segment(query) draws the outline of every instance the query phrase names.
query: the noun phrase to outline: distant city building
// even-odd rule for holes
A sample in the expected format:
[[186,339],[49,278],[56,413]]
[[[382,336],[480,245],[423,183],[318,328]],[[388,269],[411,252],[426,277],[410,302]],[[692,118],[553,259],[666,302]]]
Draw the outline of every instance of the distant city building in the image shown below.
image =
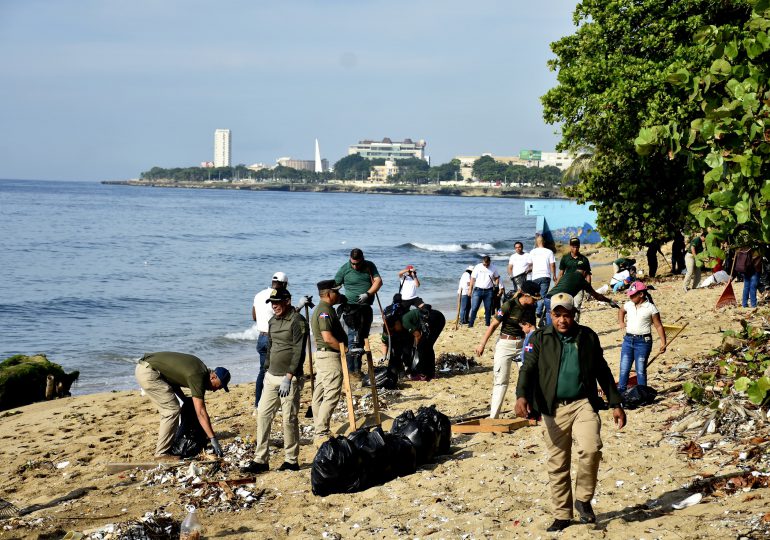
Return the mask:
[[210,161],[203,161],[205,162],[201,162],[200,167],[203,168],[212,168],[214,167],[214,163]]
[[460,161],[460,173],[464,179],[472,179],[474,178],[472,170],[474,162],[482,157],[487,156],[492,157],[496,162],[503,163],[507,165],[519,165],[529,167],[537,166],[538,163],[524,160],[519,156],[495,156],[489,153],[483,153],[485,154],[470,156],[455,156],[453,159]]
[[370,167],[370,171],[369,180],[376,182],[385,182],[389,177],[397,175],[399,171],[399,167],[396,165],[396,161],[392,159],[386,160],[384,165]]
[[428,161],[424,152],[426,143],[423,139],[413,143],[412,139],[407,138],[402,141],[394,141],[385,137],[382,141],[364,140],[350,146],[348,151],[348,155],[358,154],[367,159],[391,159],[396,160],[401,159],[416,158]]
[[542,166],[554,166],[558,168],[563,172],[571,166],[576,156],[566,152],[542,152],[541,161]]
[[575,156],[571,154],[562,152],[544,152],[537,150],[521,150],[518,156],[495,156],[489,153],[485,153],[481,155],[465,156],[454,156],[460,163],[460,172],[465,179],[473,178],[472,168],[475,161],[484,156],[492,157],[497,162],[509,165],[520,165],[528,167],[535,167],[554,166],[563,171],[570,167],[574,160]]
[[216,129],[214,136],[214,167],[231,167],[231,131],[228,129]]
[[[276,160],[278,165],[300,170],[316,171],[316,160],[304,160],[294,159],[290,157],[281,157]],[[322,172],[329,170],[328,160],[322,158],[321,163]]]
[[249,170],[254,171],[259,171],[261,170],[271,168],[263,163],[255,163],[250,165],[249,164],[246,168]]

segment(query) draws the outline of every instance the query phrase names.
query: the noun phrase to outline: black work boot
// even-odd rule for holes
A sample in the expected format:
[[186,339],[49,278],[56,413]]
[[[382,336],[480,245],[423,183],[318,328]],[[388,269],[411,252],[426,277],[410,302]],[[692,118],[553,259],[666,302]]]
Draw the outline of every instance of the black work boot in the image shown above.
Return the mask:
[[561,531],[565,529],[571,525],[571,520],[559,519],[555,519],[553,523],[545,530],[548,532],[557,532]]
[[580,523],[596,523],[596,516],[591,505],[590,501],[584,502],[576,501],[574,506],[579,515]]

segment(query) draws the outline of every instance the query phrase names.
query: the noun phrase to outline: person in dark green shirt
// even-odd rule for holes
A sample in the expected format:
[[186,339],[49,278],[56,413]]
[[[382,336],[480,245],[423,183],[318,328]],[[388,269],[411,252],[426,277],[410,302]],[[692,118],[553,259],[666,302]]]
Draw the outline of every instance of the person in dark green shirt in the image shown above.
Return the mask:
[[440,311],[433,309],[426,304],[422,309],[411,309],[405,312],[390,309],[392,305],[385,309],[386,316],[384,322],[386,326],[386,331],[382,336],[383,342],[390,345],[389,349],[388,368],[396,377],[405,363],[410,371],[412,380],[419,381],[428,381],[435,377],[435,352],[433,347],[445,325],[445,317]]
[[346,301],[342,307],[342,317],[347,327],[348,341],[347,363],[349,374],[361,381],[362,376],[361,372],[364,341],[368,338],[373,318],[372,304],[375,299],[377,291],[381,288],[383,283],[376,266],[373,262],[366,260],[361,249],[355,248],[350,251],[349,261],[342,265],[335,275],[335,283],[344,287]]
[[192,401],[198,420],[203,430],[209,438],[215,453],[221,457],[223,453],[212,427],[206,407],[204,395],[206,391],[215,391],[221,388],[229,392],[227,385],[230,380],[230,372],[221,366],[210,371],[198,357],[188,354],[164,351],[145,354],[135,368],[135,376],[141,387],[158,408],[161,418],[156,449],[156,457],[178,461],[170,452],[179,421],[180,409],[179,400],[184,400],[185,396],[181,389],[186,388],[190,389]]
[[705,240],[705,233],[702,231],[693,237],[688,245],[687,253],[685,255],[685,261],[686,273],[683,286],[684,292],[697,288],[700,283],[701,277],[701,269],[703,265],[702,261],[697,260],[698,254],[702,253],[704,248],[703,244]]
[[[581,292],[587,293],[599,301],[609,303],[614,309],[619,309],[620,306],[613,300],[595,291],[587,279],[587,270],[584,262],[578,261],[576,265],[575,271],[564,274],[557,284],[547,293],[546,297],[545,306],[546,324],[551,324],[551,317],[550,300],[555,294],[564,293],[568,294],[574,298]],[[579,305],[575,301],[576,314],[576,319],[579,323]]]
[[490,413],[490,418],[498,418],[508,386],[510,377],[511,363],[518,361],[522,351],[524,335],[520,322],[534,318],[536,301],[540,299],[540,288],[538,284],[532,281],[524,281],[519,289],[511,299],[505,302],[496,313],[482,340],[475,350],[476,355],[481,359],[488,340],[497,328],[501,327],[500,336],[495,347],[493,370],[493,384]]
[[574,500],[574,507],[583,523],[592,523],[597,520],[590,502],[595,492],[599,465],[602,457],[601,422],[597,411],[605,407],[597,392],[597,382],[607,397],[614,421],[620,430],[626,423],[626,416],[621,406],[621,397],[616,388],[614,377],[604,357],[598,336],[593,330],[577,323],[573,297],[565,293],[559,293],[550,298],[553,324],[538,330],[530,337],[523,365],[519,373],[517,388],[516,414],[521,417],[528,417],[534,409],[542,414],[546,445],[549,453],[548,474],[555,520],[546,530],[550,532],[563,530],[571,524],[573,496],[570,473],[573,438],[577,447],[578,459]]

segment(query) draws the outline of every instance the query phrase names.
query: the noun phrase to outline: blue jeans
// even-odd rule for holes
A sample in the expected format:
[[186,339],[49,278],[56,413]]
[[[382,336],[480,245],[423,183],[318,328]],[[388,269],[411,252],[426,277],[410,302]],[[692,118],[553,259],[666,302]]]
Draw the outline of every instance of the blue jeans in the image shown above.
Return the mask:
[[541,300],[537,300],[536,313],[538,317],[542,317],[545,304],[545,296],[550,286],[551,278],[549,277],[543,277],[532,280],[540,287],[540,292]]
[[256,348],[259,358],[259,366],[255,388],[255,408],[258,407],[261,396],[263,390],[265,374],[265,364],[267,353],[268,341],[268,337],[267,333],[261,333],[256,344]]
[[623,393],[626,389],[632,364],[635,363],[635,367],[637,376],[637,384],[642,385],[646,385],[646,362],[650,355],[652,348],[652,336],[649,334],[642,336],[626,334],[624,337],[621,350],[620,371],[620,375],[618,385],[618,390]]
[[752,308],[757,307],[757,290],[760,275],[756,272],[749,276],[744,276],[744,282],[742,298],[742,307],[748,307],[748,302],[750,298]]
[[489,289],[484,289],[474,288],[472,295],[470,315],[468,325],[468,327],[473,327],[479,307],[483,301],[485,312],[485,318],[486,326],[489,326],[491,321],[493,293],[494,288],[490,287]]
[[467,294],[462,294],[460,300],[460,314],[459,316],[460,320],[460,324],[466,324],[468,323],[470,307],[470,298]]

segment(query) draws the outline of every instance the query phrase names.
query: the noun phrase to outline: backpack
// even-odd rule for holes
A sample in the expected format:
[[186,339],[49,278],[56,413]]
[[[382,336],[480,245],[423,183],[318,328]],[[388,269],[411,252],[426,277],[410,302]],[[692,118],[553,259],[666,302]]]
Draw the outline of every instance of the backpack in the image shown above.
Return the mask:
[[750,250],[742,250],[737,252],[735,256],[734,267],[734,271],[737,273],[749,273],[753,271],[753,268],[751,252]]

